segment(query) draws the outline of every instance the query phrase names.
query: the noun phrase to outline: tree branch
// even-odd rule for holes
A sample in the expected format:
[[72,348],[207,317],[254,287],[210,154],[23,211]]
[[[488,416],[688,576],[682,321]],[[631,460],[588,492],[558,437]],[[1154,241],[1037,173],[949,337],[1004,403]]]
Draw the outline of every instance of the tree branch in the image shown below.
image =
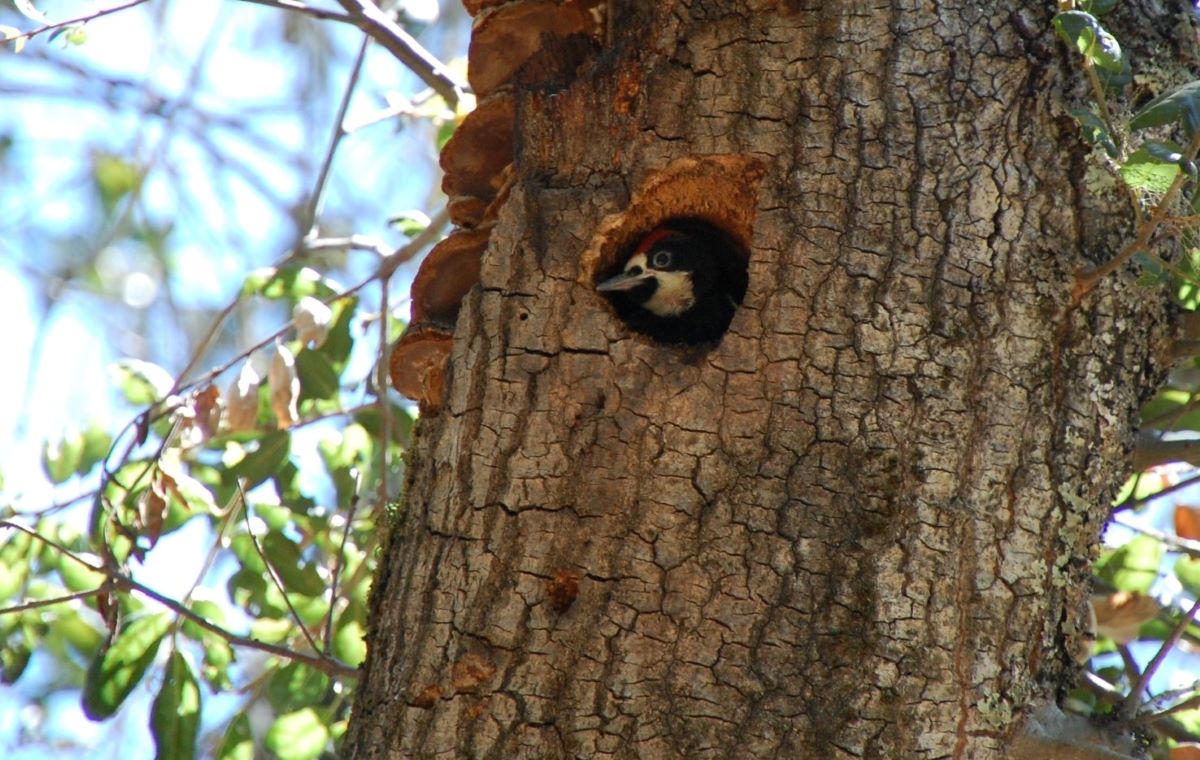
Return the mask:
[[347,13],[343,14],[314,8],[296,0],[243,0],[252,3],[305,14],[321,19],[351,24],[359,28],[369,37],[385,48],[439,94],[452,107],[457,105],[462,94],[470,91],[467,84],[459,81],[451,71],[371,0],[337,0]]
[[385,48],[426,83],[441,95],[452,108],[457,106],[461,95],[469,90],[468,85],[458,80],[452,72],[371,0],[337,0],[365,33]]
[[1154,657],[1147,665],[1119,708],[1118,713],[1122,720],[1127,721],[1133,718],[1140,704],[1141,695],[1145,690],[1154,674],[1161,665],[1167,655],[1176,645],[1200,609],[1200,598],[1197,598],[1189,610],[1181,618],[1168,637],[1163,641],[1162,645]]
[[63,21],[45,24],[33,30],[4,38],[4,42],[15,42],[21,40],[27,41],[40,34],[54,30],[73,26],[77,26],[98,18],[125,10],[143,4],[149,0],[131,0],[120,5],[104,8]]
[[6,527],[16,529],[57,550],[68,558],[96,573],[103,574],[114,589],[127,588],[155,600],[169,609],[235,645],[266,652],[291,660],[302,662],[327,674],[354,679],[358,678],[358,670],[332,658],[310,655],[241,635],[235,634],[217,625],[175,600],[139,582],[124,574],[106,567],[93,565],[57,542],[17,523],[4,520],[0,522],[0,528]]

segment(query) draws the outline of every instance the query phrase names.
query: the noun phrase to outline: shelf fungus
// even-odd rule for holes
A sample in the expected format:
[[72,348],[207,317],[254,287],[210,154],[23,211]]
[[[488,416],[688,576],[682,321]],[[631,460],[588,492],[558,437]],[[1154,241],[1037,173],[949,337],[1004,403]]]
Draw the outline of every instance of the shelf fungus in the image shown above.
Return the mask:
[[513,97],[511,92],[501,92],[480,101],[476,109],[467,116],[444,147],[440,156],[440,165],[443,170],[442,190],[451,199],[448,205],[452,222],[460,226],[467,227],[477,226],[485,221],[485,212],[501,190],[507,176],[505,169],[511,164],[513,156]]
[[452,326],[456,320],[463,297],[479,281],[481,257],[489,239],[490,227],[474,229],[458,229],[434,246],[421,265],[411,287],[412,309],[412,321],[416,323],[431,322]]
[[389,370],[392,385],[400,394],[420,402],[423,413],[433,413],[440,409],[444,394],[445,369],[452,345],[452,331],[444,326],[434,323],[421,323],[413,322],[407,328],[391,351]]
[[515,72],[542,47],[543,36],[564,37],[579,33],[598,34],[600,27],[599,17],[591,8],[599,3],[595,0],[525,0],[483,10],[474,20],[468,55],[468,80],[477,97],[484,97],[510,82]]

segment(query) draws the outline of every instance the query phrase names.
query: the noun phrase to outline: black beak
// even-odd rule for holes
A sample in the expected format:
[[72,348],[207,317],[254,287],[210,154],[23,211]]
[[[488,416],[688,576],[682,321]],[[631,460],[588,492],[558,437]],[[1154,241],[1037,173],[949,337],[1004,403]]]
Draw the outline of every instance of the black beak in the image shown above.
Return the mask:
[[613,292],[629,290],[643,282],[654,277],[654,272],[646,270],[640,270],[635,273],[623,272],[596,285],[597,292]]

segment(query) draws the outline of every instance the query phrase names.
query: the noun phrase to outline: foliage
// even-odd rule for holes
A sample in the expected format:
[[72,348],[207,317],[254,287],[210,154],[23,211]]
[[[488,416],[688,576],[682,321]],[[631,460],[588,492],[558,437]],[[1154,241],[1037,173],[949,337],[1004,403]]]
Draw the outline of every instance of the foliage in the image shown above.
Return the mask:
[[[1151,729],[1155,752],[1164,757],[1178,738],[1200,738],[1186,718],[1186,709],[1200,702],[1200,679],[1176,690],[1174,682],[1184,671],[1168,676],[1169,689],[1153,679],[1168,655],[1179,656],[1180,640],[1189,647],[1200,641],[1200,629],[1193,621],[1200,604],[1186,600],[1200,598],[1200,512],[1183,504],[1174,508],[1173,532],[1150,529],[1143,511],[1162,508],[1161,497],[1200,482],[1200,476],[1164,465],[1175,461],[1200,462],[1184,452],[1188,442],[1177,438],[1181,431],[1199,431],[1200,358],[1189,356],[1171,374],[1167,385],[1142,409],[1142,472],[1131,479],[1116,501],[1114,521],[1130,537],[1106,550],[1095,566],[1095,591],[1092,601],[1099,641],[1090,658],[1091,677],[1072,692],[1069,704],[1075,710]],[[1074,298],[1083,299],[1100,280],[1134,258],[1143,263],[1142,285],[1169,283],[1178,302],[1189,311],[1197,308],[1200,254],[1196,210],[1200,205],[1200,190],[1195,163],[1200,144],[1200,80],[1160,91],[1133,114],[1126,112],[1134,62],[1099,18],[1114,9],[1117,0],[1063,2],[1053,22],[1054,31],[1077,55],[1091,91],[1092,104],[1071,111],[1085,141],[1099,149],[1093,156],[1116,178],[1131,201],[1133,239],[1106,263],[1079,273]],[[1172,261],[1159,250],[1162,239],[1182,241],[1183,259]]]
[[[464,113],[450,105],[457,93],[441,73],[423,93],[390,96],[388,105],[367,120],[347,115],[362,71],[373,60],[353,22],[340,28],[359,50],[342,93],[328,82],[339,43],[329,16],[276,6],[275,29],[313,76],[289,101],[302,110],[333,95],[330,113],[311,120],[323,135],[338,127],[328,144],[305,140],[302,177],[317,176],[313,186],[286,200],[297,156],[256,134],[256,120],[271,120],[273,104],[257,104],[236,119],[206,111],[197,92],[185,90],[139,114],[146,123],[165,115],[164,132],[195,119],[195,142],[220,171],[214,184],[236,180],[208,228],[187,230],[187,216],[160,213],[152,189],[173,178],[172,193],[211,214],[215,194],[186,185],[183,167],[169,165],[165,138],[156,155],[143,156],[107,144],[91,148],[82,170],[90,200],[79,231],[47,224],[20,250],[54,250],[28,267],[48,283],[42,307],[47,320],[65,286],[94,296],[97,314],[141,332],[138,349],[111,363],[107,379],[133,417],[122,430],[91,419],[49,437],[39,451],[43,476],[71,498],[29,510],[10,492],[0,498],[0,677],[6,685],[51,678],[50,689],[78,688],[87,718],[109,722],[142,696],[150,703],[147,728],[159,758],[249,757],[314,758],[332,753],[344,730],[358,665],[364,660],[368,588],[398,489],[415,412],[389,396],[385,349],[402,327],[390,299],[396,267],[436,240],[445,221],[365,197],[377,192],[361,164],[339,169],[334,154],[356,131],[387,120],[413,129],[432,156]],[[180,306],[155,314],[128,289],[110,286],[111,260],[134,260],[151,272],[141,284],[191,296],[184,261],[201,242],[241,250],[249,233],[236,229],[248,186],[277,210],[285,256],[242,275],[231,301],[209,312]],[[56,23],[23,0],[15,5],[26,21],[0,25],[1,56],[51,61],[82,80],[84,67],[49,56],[31,41],[40,36],[67,52],[105,37],[87,31],[97,19],[144,3],[136,0]],[[161,567],[175,547],[197,535],[208,542],[201,565],[171,570],[187,580],[186,592],[166,594],[147,567]],[[108,102],[121,99],[126,84],[102,73],[86,83]],[[15,143],[0,138],[0,173],[11,170],[4,153]],[[232,705],[234,714],[213,732],[208,726]],[[394,165],[410,169],[414,161],[397,152]],[[264,726],[248,718],[253,713],[272,717]],[[377,230],[330,235],[362,225]],[[388,133],[382,142],[394,148],[401,138]],[[430,199],[436,194],[422,185],[415,194]]]

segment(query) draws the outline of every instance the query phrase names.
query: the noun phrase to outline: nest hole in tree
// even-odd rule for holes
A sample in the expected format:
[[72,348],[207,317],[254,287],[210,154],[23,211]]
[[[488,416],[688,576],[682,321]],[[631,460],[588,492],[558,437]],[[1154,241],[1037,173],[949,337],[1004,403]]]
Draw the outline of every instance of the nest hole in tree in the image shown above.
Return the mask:
[[726,331],[746,295],[753,228],[763,164],[755,156],[727,155],[681,157],[664,168],[650,173],[635,191],[625,211],[604,218],[583,258],[581,280],[600,291],[629,329],[664,344],[715,344]]

